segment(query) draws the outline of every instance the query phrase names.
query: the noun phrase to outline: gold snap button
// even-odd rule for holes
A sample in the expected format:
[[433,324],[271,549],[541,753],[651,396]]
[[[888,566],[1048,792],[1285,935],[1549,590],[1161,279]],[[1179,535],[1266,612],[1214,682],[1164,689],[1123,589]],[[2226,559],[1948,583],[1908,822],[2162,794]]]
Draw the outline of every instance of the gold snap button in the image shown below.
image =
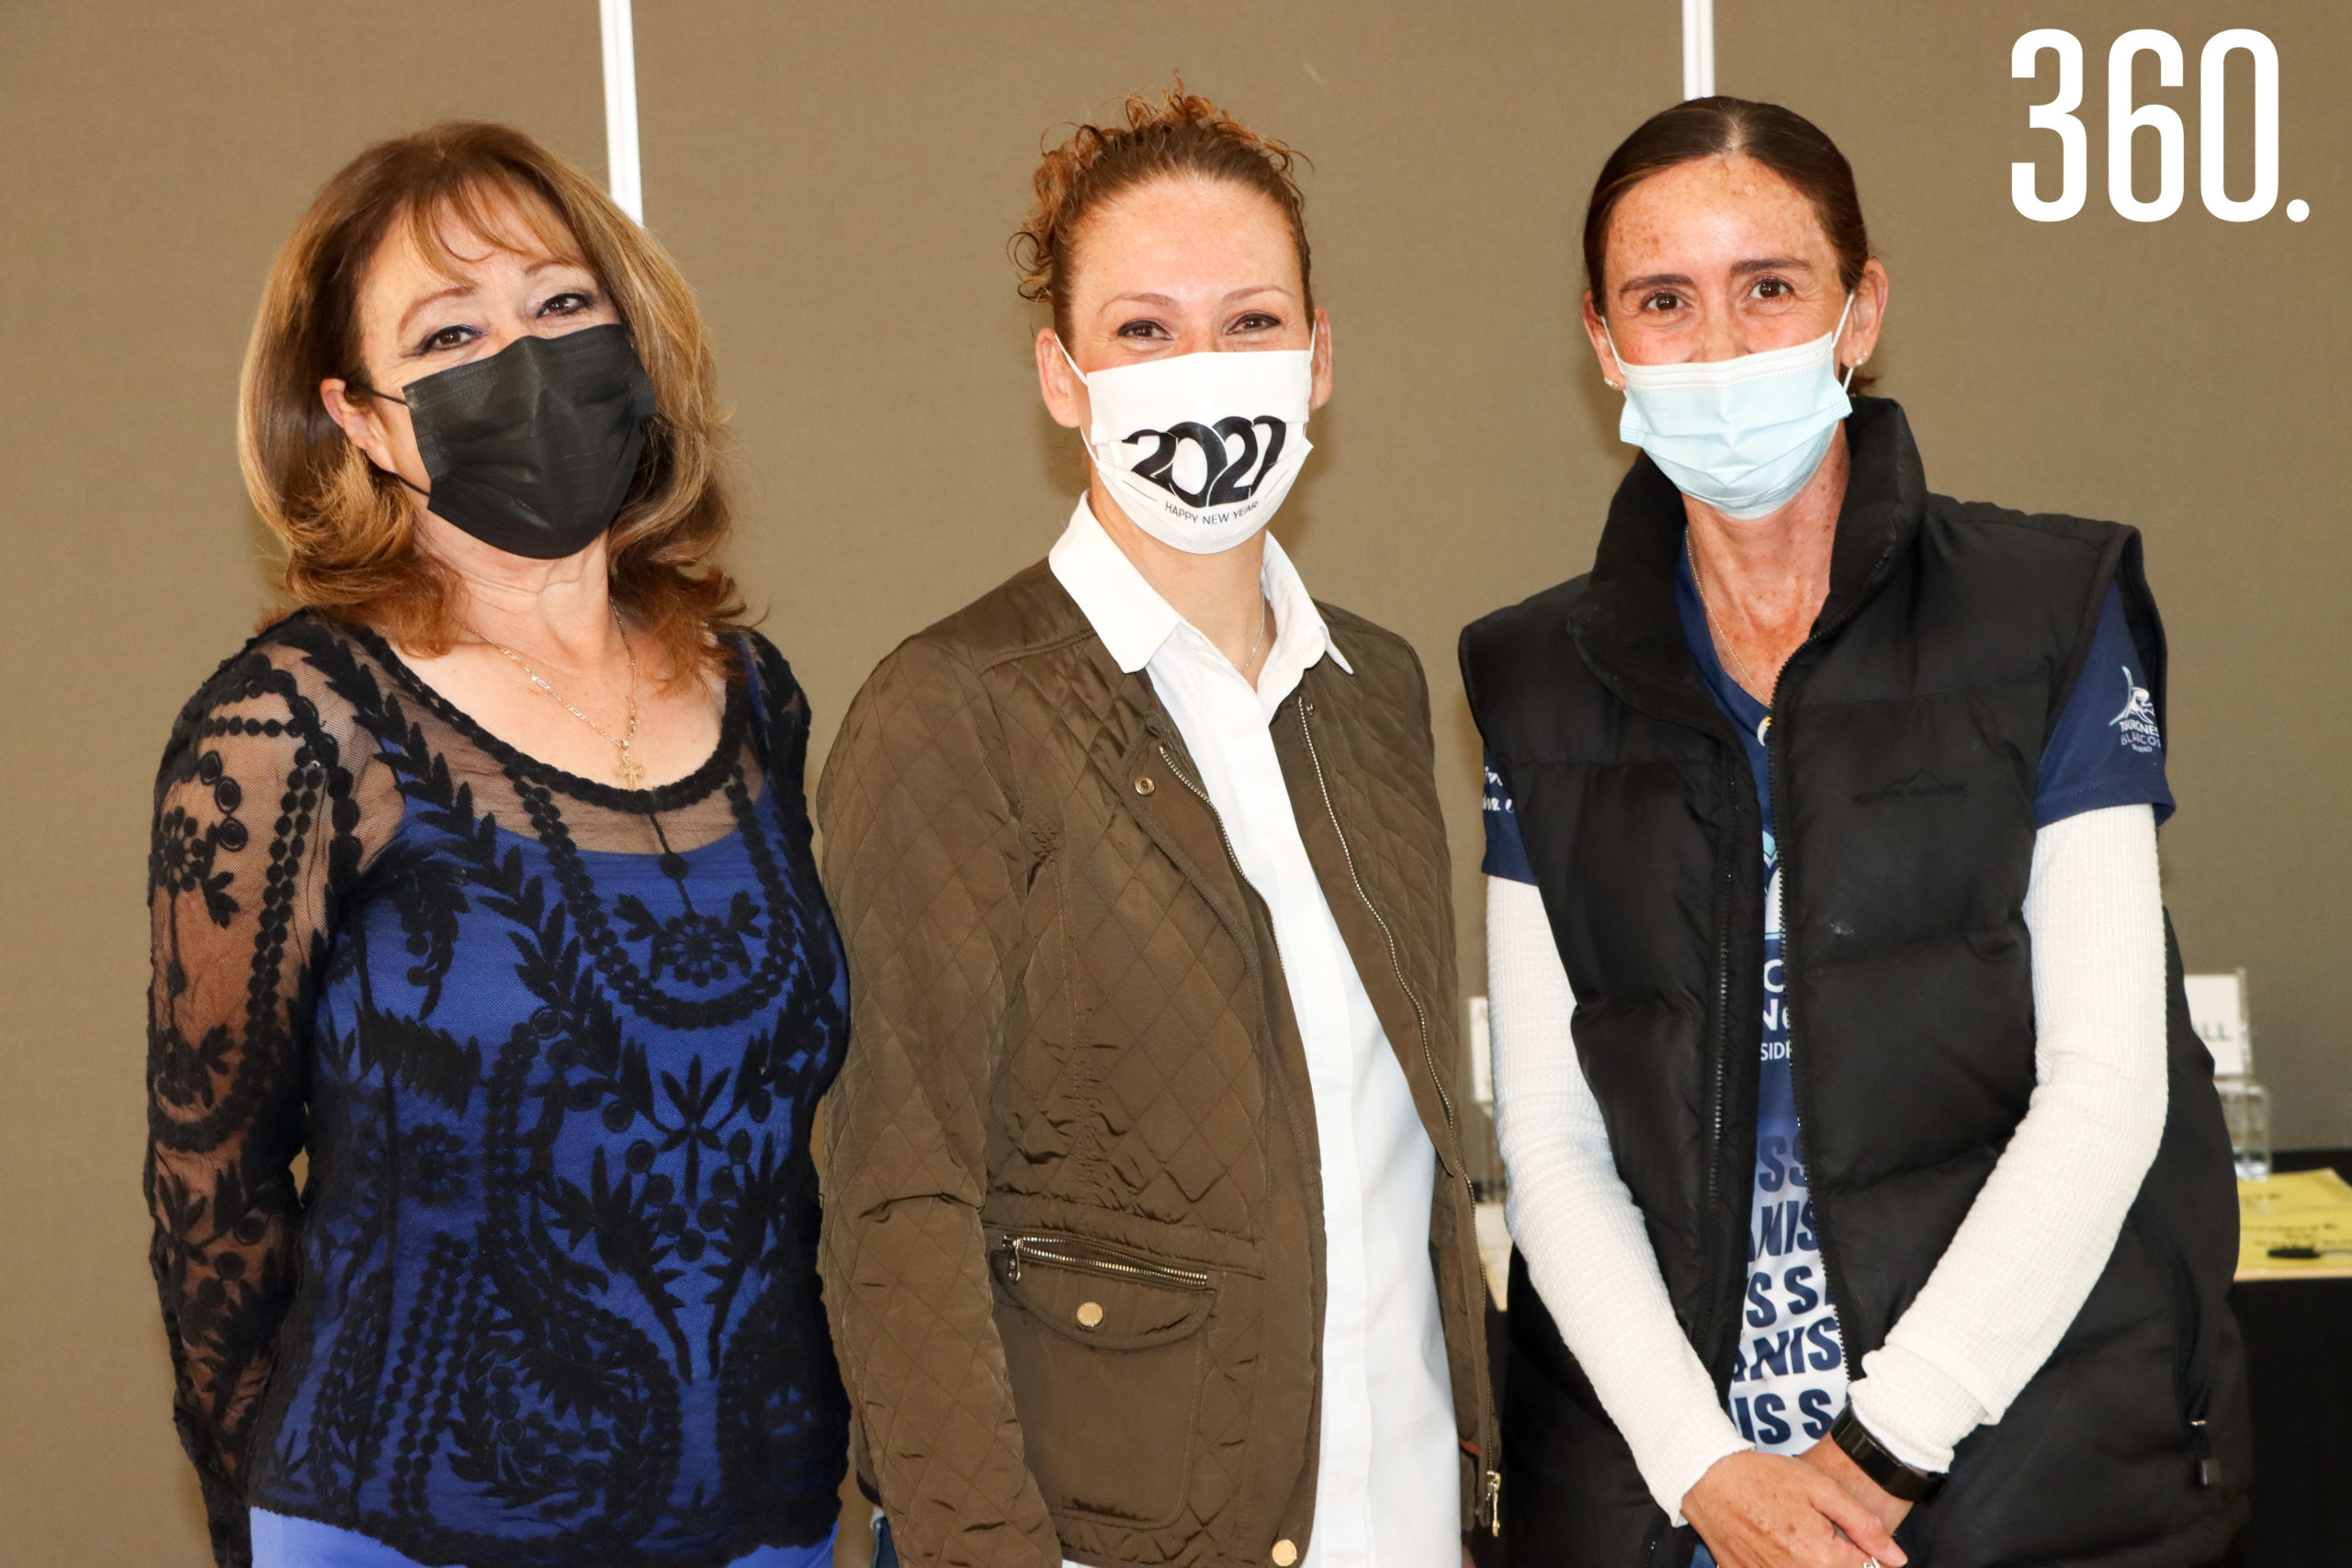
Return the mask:
[[1299,1554],[1296,1546],[1288,1538],[1275,1541],[1271,1552],[1271,1561],[1279,1568],[1291,1568],[1296,1562]]
[[1135,792],[1139,795],[1148,795],[1155,792],[1156,785],[1154,781],[1149,775],[1136,777],[1134,784]]
[[1104,1319],[1104,1311],[1099,1303],[1089,1301],[1080,1304],[1075,1312],[1075,1319],[1081,1327],[1091,1329],[1099,1326]]

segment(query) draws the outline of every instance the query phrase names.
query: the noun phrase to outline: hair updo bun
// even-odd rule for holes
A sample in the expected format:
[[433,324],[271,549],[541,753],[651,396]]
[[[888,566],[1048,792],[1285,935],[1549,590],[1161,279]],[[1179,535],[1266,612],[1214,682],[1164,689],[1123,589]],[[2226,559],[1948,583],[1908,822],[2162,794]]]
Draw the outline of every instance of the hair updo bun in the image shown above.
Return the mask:
[[1159,102],[1134,93],[1124,100],[1125,125],[1080,124],[1061,144],[1046,152],[1034,177],[1031,213],[1010,244],[1023,298],[1051,304],[1057,330],[1069,337],[1068,300],[1078,238],[1087,219],[1106,202],[1135,187],[1162,177],[1227,180],[1260,193],[1274,203],[1287,222],[1295,244],[1306,303],[1312,310],[1309,248],[1303,222],[1303,196],[1291,170],[1305,155],[1241,124],[1204,96],[1186,92],[1180,79]]

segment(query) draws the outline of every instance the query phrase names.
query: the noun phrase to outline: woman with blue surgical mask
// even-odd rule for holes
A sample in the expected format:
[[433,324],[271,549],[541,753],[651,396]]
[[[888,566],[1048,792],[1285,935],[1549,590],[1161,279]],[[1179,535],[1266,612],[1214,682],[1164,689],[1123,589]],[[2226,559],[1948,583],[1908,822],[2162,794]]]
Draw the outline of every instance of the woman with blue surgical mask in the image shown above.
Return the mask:
[[850,1053],[828,1111],[827,1294],[858,1425],[861,1478],[880,1506],[876,1546],[917,1564],[1206,1563],[1341,1568],[1460,1568],[1465,1528],[1497,1528],[1495,1420],[1484,1363],[1483,1293],[1459,1130],[1453,930],[1424,677],[1404,639],[1314,598],[1268,527],[1308,453],[1307,421],[1332,391],[1332,331],[1315,301],[1293,153],[1180,88],[1161,101],[1130,98],[1123,123],[1082,126],[1042,161],[1022,248],[1028,296],[1051,307],[1034,348],[1046,408],[1084,441],[1089,479],[1047,557],[893,651],[852,705],[819,791],[826,867],[855,974]]
[[1854,381],[1880,339],[1889,294],[1844,156],[1815,125],[1773,105],[1709,97],[1654,116],[1602,167],[1586,219],[1584,324],[1637,458],[1617,492],[1590,571],[1467,627],[1462,670],[1486,744],[1489,977],[1497,1107],[1514,1241],[1505,1463],[1513,1564],[1846,1568],[2097,1561],[2184,1566],[2219,1558],[2245,1510],[2248,1435],[2236,1332],[2223,1301],[2236,1250],[2231,1160],[2204,1051],[2189,1028],[2159,886],[2155,828],[2173,809],[2163,770],[2164,639],[2130,527],[1958,502],[1931,492],[1905,412]]

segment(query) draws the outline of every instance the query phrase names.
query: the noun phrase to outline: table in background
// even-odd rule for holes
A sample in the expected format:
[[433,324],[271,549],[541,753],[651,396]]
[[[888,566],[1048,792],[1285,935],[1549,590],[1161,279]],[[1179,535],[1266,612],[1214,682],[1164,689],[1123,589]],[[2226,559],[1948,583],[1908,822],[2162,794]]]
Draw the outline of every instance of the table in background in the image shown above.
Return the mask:
[[[2244,1335],[2256,1446],[2253,1519],[2231,1547],[2228,1568],[2342,1568],[2352,1563],[2352,1278],[2250,1280],[2233,1286],[2229,1299]],[[2352,1181],[2352,1150],[2278,1153],[2275,1168],[2282,1172],[2331,1167]],[[1502,1314],[1491,1293],[1487,1303],[1492,1369],[1498,1393],[1510,1350]],[[1498,1285],[1508,1274],[1509,1245],[1498,1223],[1486,1240]],[[1483,1567],[1502,1556],[1483,1535],[1473,1542],[1473,1555]]]
[[[2352,1278],[2245,1280],[2233,1287],[2229,1299],[2245,1337],[2255,1443],[2254,1515],[2232,1548],[2230,1568],[2314,1568],[2325,1564],[2352,1564]],[[2352,1181],[2352,1149],[2278,1154],[2275,1168],[2282,1172],[2331,1167]]]

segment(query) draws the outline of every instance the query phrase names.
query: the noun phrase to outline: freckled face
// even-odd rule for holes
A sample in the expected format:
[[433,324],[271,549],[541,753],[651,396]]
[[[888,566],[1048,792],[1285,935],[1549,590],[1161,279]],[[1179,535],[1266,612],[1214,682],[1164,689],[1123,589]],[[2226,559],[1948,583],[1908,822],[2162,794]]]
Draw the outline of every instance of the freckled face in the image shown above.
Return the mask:
[[[1733,156],[1693,160],[1646,178],[1623,195],[1611,216],[1601,298],[1586,296],[1586,324],[1604,373],[1616,381],[1614,351],[1636,365],[1719,361],[1811,342],[1836,328],[1847,300],[1835,251],[1810,201],[1787,181],[1750,158]],[[1885,272],[1874,260],[1868,265],[1838,352],[1841,365],[1854,364],[1874,343],[1885,290]]]

